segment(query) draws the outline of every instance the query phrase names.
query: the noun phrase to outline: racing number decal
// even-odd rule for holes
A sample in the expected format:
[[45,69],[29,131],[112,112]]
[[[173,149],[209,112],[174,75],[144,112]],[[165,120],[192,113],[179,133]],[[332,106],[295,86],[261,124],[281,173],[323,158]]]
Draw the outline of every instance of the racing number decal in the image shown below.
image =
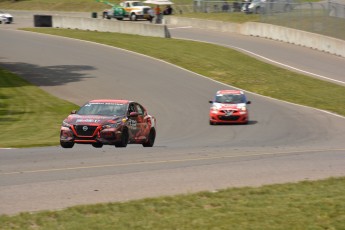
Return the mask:
[[137,121],[135,120],[130,119],[128,122],[129,126],[133,128],[136,128],[137,124]]

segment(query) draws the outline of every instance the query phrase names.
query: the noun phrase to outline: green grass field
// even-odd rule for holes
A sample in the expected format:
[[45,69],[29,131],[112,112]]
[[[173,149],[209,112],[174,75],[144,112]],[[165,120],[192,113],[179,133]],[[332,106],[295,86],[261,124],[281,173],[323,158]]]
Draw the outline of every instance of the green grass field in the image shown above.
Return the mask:
[[54,97],[19,77],[3,69],[0,69],[0,131],[1,129],[0,136],[1,141],[0,147],[22,147],[49,146],[58,145],[59,141],[59,133],[62,120],[69,114],[72,109],[79,108],[70,103]]
[[134,229],[143,230],[222,230],[235,230],[268,230],[273,229],[278,230],[320,230],[324,229],[341,230],[345,228],[345,178],[334,178],[315,182],[304,182],[293,184],[273,185],[256,188],[237,188],[222,190],[214,192],[202,192],[194,194],[138,200],[122,203],[110,203],[94,205],[78,206],[59,211],[47,211],[29,214],[25,213],[15,216],[0,216],[0,229],[5,230],[23,229],[27,230],[41,229],[54,230],[58,229],[79,230],[91,229],[108,230],[130,230]]

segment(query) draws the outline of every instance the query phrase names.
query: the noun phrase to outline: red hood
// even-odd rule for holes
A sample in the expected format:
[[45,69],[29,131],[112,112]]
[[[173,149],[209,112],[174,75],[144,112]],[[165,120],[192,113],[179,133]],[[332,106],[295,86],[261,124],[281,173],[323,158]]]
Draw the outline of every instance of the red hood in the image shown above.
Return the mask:
[[65,121],[71,125],[102,125],[107,123],[116,121],[124,117],[119,116],[109,116],[91,115],[82,115],[72,114],[67,117]]
[[240,107],[246,106],[246,104],[244,103],[236,104],[232,104],[218,103],[214,103],[213,106],[220,110],[224,109],[225,110],[235,110],[239,108]]
[[246,103],[232,104],[228,103],[230,104],[222,103],[213,103],[212,107],[210,107],[212,108],[210,109],[215,108],[219,110],[238,110],[243,107],[246,107]]
[[238,107],[238,105],[236,104],[220,104],[219,108],[222,109],[237,109]]

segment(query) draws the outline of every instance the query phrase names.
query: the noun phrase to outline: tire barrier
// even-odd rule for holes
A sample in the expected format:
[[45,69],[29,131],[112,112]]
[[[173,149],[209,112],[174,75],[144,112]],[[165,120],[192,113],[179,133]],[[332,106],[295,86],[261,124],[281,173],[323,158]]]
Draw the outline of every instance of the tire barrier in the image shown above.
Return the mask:
[[50,15],[34,15],[34,26],[37,27],[52,27],[52,16]]
[[92,12],[91,15],[92,18],[97,18],[97,12]]

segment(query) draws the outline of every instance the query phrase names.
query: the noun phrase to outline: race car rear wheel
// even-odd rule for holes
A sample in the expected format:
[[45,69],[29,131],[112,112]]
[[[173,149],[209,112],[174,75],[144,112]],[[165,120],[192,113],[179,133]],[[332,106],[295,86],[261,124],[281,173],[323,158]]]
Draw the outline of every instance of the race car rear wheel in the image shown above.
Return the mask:
[[147,142],[143,143],[143,145],[142,143],[143,147],[152,147],[154,144],[155,139],[156,135],[156,133],[155,129],[151,129],[149,134]]
[[72,148],[74,146],[74,142],[61,142],[60,140],[60,143],[61,147],[66,148]]
[[122,132],[121,140],[120,141],[115,143],[115,147],[126,147],[128,143],[129,137],[128,130],[126,129],[125,128]]
[[92,146],[96,148],[102,148],[103,146],[103,144],[99,142],[95,142],[97,143],[92,143]]

